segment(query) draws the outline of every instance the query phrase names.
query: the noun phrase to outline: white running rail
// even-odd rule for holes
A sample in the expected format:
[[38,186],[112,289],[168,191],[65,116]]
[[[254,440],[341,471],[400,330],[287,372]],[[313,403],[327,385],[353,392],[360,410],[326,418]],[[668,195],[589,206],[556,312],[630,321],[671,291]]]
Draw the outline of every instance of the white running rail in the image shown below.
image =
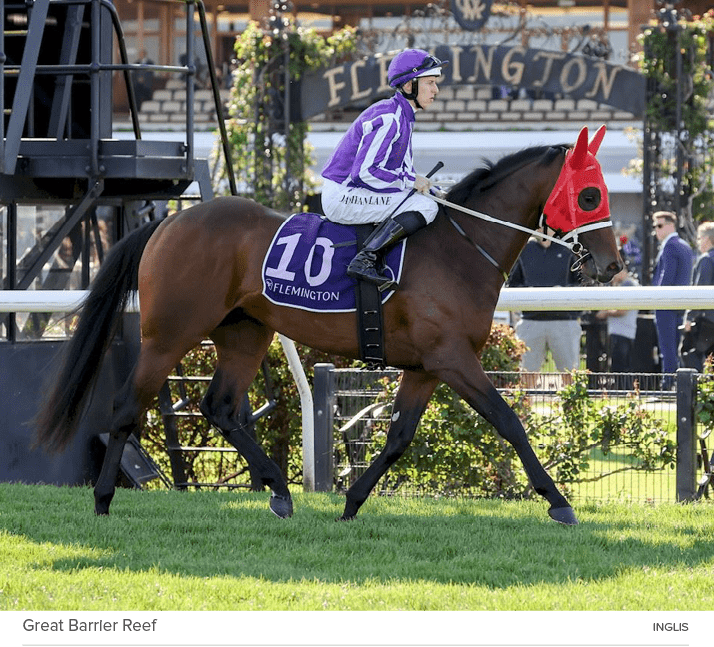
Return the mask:
[[[549,310],[588,310],[611,309],[633,310],[670,309],[678,310],[693,309],[714,309],[714,286],[642,286],[624,287],[595,286],[591,287],[519,288],[503,288],[496,309],[500,311]],[[69,312],[78,306],[87,295],[87,291],[15,290],[0,290],[0,312]],[[139,311],[135,302],[129,306],[129,311]]]

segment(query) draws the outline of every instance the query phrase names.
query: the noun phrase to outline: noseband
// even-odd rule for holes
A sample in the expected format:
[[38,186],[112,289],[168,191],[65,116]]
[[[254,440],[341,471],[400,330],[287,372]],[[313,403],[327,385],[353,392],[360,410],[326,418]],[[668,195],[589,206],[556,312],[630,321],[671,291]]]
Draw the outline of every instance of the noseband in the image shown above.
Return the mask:
[[[612,220],[606,220],[582,225],[563,235],[563,238],[551,238],[549,239],[560,244],[570,249],[571,253],[577,258],[571,267],[571,271],[575,272],[580,271],[587,261],[592,258],[591,253],[579,242],[578,237],[579,234],[608,227],[612,227]],[[545,237],[538,232],[534,232],[532,235]],[[567,241],[572,237],[572,243]]]

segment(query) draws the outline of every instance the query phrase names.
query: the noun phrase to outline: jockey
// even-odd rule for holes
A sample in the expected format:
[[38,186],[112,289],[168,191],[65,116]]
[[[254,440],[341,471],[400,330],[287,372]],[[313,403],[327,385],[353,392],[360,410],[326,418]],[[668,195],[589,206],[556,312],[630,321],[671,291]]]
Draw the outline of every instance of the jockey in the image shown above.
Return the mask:
[[435,220],[439,205],[425,195],[431,187],[429,179],[415,173],[412,156],[412,132],[416,110],[430,107],[439,91],[435,78],[441,76],[441,68],[449,62],[442,61],[421,49],[407,49],[396,56],[388,66],[388,84],[397,90],[394,96],[375,103],[362,112],[344,135],[324,167],[322,174],[323,180],[322,204],[325,215],[329,220],[345,224],[380,223],[365,242],[365,246],[350,263],[347,269],[347,275],[376,284],[382,291],[397,285],[377,267],[378,254]]

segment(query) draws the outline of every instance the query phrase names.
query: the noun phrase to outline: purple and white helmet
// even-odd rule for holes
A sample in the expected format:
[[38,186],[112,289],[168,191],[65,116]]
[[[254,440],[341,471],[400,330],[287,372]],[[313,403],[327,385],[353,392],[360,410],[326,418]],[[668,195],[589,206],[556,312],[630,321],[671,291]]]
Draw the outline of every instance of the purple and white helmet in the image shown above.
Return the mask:
[[390,63],[387,74],[388,82],[391,87],[396,88],[413,79],[418,77],[431,76],[441,76],[441,68],[446,65],[449,61],[441,61],[424,50],[418,49],[407,49],[397,55]]

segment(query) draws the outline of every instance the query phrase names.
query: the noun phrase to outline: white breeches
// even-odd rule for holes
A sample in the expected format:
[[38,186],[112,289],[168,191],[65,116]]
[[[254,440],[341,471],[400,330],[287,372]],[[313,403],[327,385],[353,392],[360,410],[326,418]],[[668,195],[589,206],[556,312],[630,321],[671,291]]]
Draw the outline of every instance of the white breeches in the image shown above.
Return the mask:
[[380,193],[364,188],[354,188],[346,187],[328,179],[324,179],[321,199],[324,214],[331,221],[346,224],[362,224],[380,222],[390,216],[397,206],[404,201],[395,215],[408,211],[417,211],[421,213],[429,224],[437,217],[438,204],[427,196],[417,192],[407,198],[411,190],[405,190],[393,193]]

